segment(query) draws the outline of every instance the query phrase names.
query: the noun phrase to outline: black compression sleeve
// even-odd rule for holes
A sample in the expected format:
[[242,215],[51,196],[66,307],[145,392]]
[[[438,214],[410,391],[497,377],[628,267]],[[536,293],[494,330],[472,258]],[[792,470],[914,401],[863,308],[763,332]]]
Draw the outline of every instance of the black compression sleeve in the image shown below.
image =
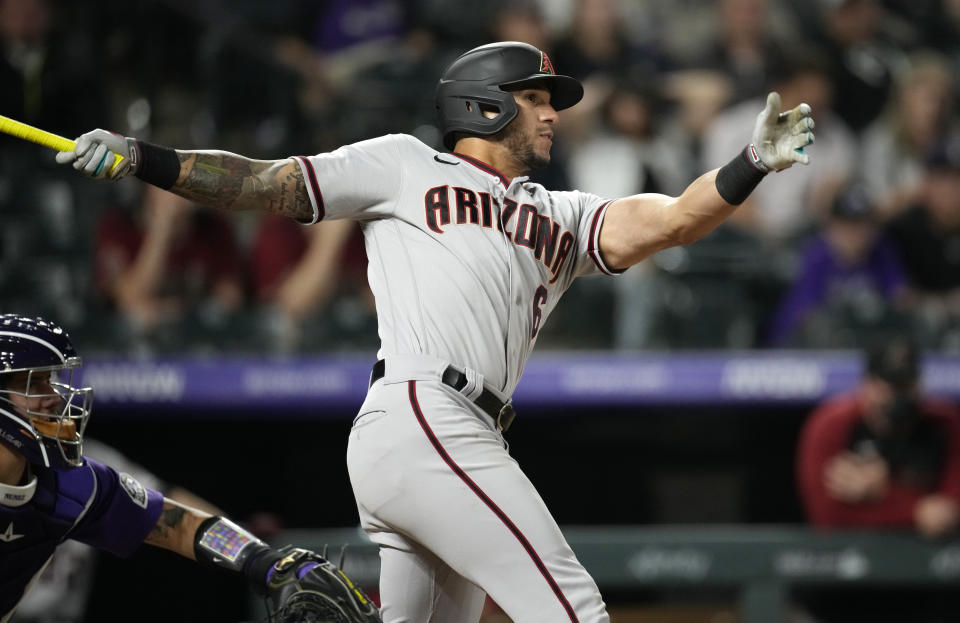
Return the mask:
[[166,190],[172,187],[179,177],[180,173],[180,161],[174,149],[157,145],[143,141],[136,141],[136,147],[139,153],[139,161],[135,175],[142,180],[158,187]]
[[720,168],[715,179],[715,184],[718,192],[725,201],[732,205],[740,205],[756,187],[768,172],[760,168],[762,164],[753,145],[749,145],[727,164]]

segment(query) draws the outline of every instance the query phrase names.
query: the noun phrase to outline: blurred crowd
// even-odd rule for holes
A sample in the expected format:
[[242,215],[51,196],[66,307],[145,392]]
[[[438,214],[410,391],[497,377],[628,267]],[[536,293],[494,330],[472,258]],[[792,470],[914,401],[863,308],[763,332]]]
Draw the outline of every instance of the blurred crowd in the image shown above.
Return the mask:
[[[580,279],[540,334],[546,348],[663,349],[853,347],[889,332],[909,333],[926,348],[960,352],[960,118],[956,106],[960,77],[960,0],[524,0],[466,3],[449,0],[233,0],[130,0],[122,8],[86,0],[0,0],[0,113],[71,138],[97,127],[180,148],[219,148],[261,158],[318,153],[387,132],[403,132],[441,149],[432,96],[438,75],[460,52],[492,40],[522,40],[547,50],[558,70],[585,82],[583,103],[563,113],[551,165],[533,176],[550,189],[576,188],[612,198],[640,192],[679,193],[698,173],[724,164],[747,142],[767,90],[780,91],[785,108],[809,102],[817,122],[811,165],[785,176],[770,175],[728,223],[697,244],[662,252],[617,278]],[[54,164],[52,151],[2,135],[0,142],[0,296],[5,310],[56,317],[87,352],[114,351],[136,354],[209,351],[292,353],[375,347],[377,340],[372,298],[366,286],[363,242],[356,224],[335,221],[308,228],[277,217],[219,215],[134,180],[98,185]]]

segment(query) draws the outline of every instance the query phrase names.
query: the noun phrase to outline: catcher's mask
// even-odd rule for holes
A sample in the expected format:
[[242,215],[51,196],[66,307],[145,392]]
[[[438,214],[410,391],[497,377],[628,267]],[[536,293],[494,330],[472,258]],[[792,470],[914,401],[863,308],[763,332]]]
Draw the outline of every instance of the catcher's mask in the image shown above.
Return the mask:
[[[477,47],[458,57],[443,73],[436,88],[435,105],[439,116],[445,148],[453,150],[455,142],[454,137],[457,132],[483,136],[495,134],[508,125],[519,113],[511,90],[516,90],[535,83],[544,85],[551,91],[551,104],[555,110],[563,110],[579,102],[583,95],[583,87],[579,81],[566,75],[557,75],[548,56],[536,47],[521,42],[498,42]],[[483,112],[492,112],[496,115],[489,119]]]
[[48,467],[74,467],[82,465],[82,437],[89,418],[92,405],[92,389],[72,387],[72,372],[81,366],[81,361],[68,335],[60,326],[38,317],[28,317],[4,313],[0,318],[0,442],[24,456],[32,464]]

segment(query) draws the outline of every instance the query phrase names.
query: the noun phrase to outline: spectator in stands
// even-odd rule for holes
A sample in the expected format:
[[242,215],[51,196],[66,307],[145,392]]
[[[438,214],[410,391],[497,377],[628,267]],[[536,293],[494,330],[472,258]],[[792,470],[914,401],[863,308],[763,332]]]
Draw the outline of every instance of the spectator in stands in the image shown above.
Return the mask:
[[148,335],[159,326],[176,322],[191,314],[219,316],[237,309],[243,301],[241,260],[230,224],[217,214],[197,208],[186,200],[161,190],[145,187],[142,212],[136,215],[119,207],[106,212],[97,229],[94,272],[96,288],[106,304],[116,309],[138,334]]
[[836,112],[853,131],[860,132],[877,118],[886,104],[892,88],[894,68],[901,59],[902,53],[884,31],[884,22],[888,14],[880,0],[818,0],[820,11],[820,27],[818,47],[833,61],[830,65],[830,75],[836,102]]
[[[656,82],[650,75],[627,76],[617,83],[601,108],[600,122],[587,139],[572,146],[569,159],[569,170],[573,187],[607,197],[625,196],[645,192],[679,194],[693,171],[693,156],[685,148],[682,131],[664,115],[666,103],[655,87]],[[657,272],[652,261],[644,261],[631,269],[615,283],[586,282],[572,286],[576,293],[598,300],[599,294],[590,290],[611,289],[614,295],[614,341],[618,348],[639,348],[649,346],[656,304]],[[570,318],[578,327],[582,327],[581,318]]]
[[883,0],[889,15],[895,18],[900,41],[907,47],[913,49],[921,47],[931,48],[946,54],[954,54],[958,52],[957,46],[960,41],[960,3],[953,0]]
[[[795,244],[815,226],[818,215],[825,214],[836,193],[850,179],[856,156],[856,138],[833,111],[834,93],[826,69],[827,63],[814,52],[802,53],[797,50],[776,73],[777,78],[771,88],[780,92],[785,109],[806,101],[817,112],[817,159],[799,175],[774,176],[747,199],[726,223],[772,247]],[[714,118],[704,137],[702,155],[703,167],[719,166],[730,151],[753,126],[755,120],[750,112],[762,104],[754,99],[731,107]]]
[[0,85],[0,114],[67,136],[73,136],[83,128],[103,120],[106,97],[92,42],[82,29],[60,22],[58,9],[47,0],[0,0]]
[[373,300],[366,281],[366,260],[361,230],[351,221],[332,221],[310,229],[282,216],[267,215],[259,221],[251,251],[251,281],[255,303],[268,311],[268,330],[273,338],[269,343],[278,351],[289,352],[303,346],[303,329],[318,320],[321,313],[338,294],[352,295],[362,303],[358,307],[368,314],[373,314]]
[[857,328],[866,328],[883,320],[890,308],[906,307],[909,297],[906,278],[896,250],[891,241],[882,235],[874,203],[862,186],[850,186],[840,193],[833,204],[826,224],[804,247],[801,255],[799,271],[791,288],[784,298],[771,324],[769,342],[775,346],[843,347],[857,343]]
[[568,163],[572,185],[603,196],[622,196],[644,192],[679,193],[694,169],[693,155],[684,149],[686,143],[677,135],[677,130],[666,114],[668,105],[657,88],[657,83],[653,76],[645,73],[629,74],[625,73],[602,102],[598,122],[586,139],[572,145]]
[[769,0],[722,0],[716,3],[714,36],[709,40],[693,63],[697,67],[716,70],[727,76],[731,84],[733,96],[739,101],[765,96],[767,86],[773,79],[772,73],[782,63],[785,55],[783,42],[777,37],[773,24]]
[[631,43],[622,23],[619,3],[615,0],[575,0],[569,31],[558,39],[553,49],[552,59],[557,66],[585,81],[600,78],[613,80],[637,60],[632,55]]
[[926,160],[926,169],[918,196],[918,201],[889,223],[889,231],[896,244],[910,283],[918,296],[917,306],[925,334],[925,339],[942,347],[957,348],[957,326],[960,322],[960,208],[960,141],[939,146]]
[[496,7],[491,14],[491,40],[516,41],[524,42],[543,50],[551,50],[553,43],[547,22],[539,3],[535,0],[498,0]]
[[938,143],[960,135],[960,122],[953,108],[956,83],[948,58],[930,51],[912,55],[907,67],[899,76],[895,93],[884,114],[863,133],[859,174],[878,203],[881,215],[885,220],[917,201],[924,172],[925,159]]
[[[79,323],[83,320],[88,267],[75,259],[87,256],[96,190],[80,187],[58,172],[48,150],[5,134],[0,134],[0,203],[2,250],[0,257],[0,302],[26,310],[48,313]],[[107,99],[103,85],[102,56],[82,20],[72,20],[73,4],[45,0],[0,0],[0,114],[68,137],[89,124],[104,125],[109,121]]]
[[622,7],[616,0],[574,0],[569,30],[557,39],[550,56],[555,65],[576,76],[583,82],[584,97],[575,109],[564,111],[565,136],[567,140],[576,140],[587,133],[604,102],[620,77],[636,69],[649,70],[652,59],[634,46],[626,30]]
[[901,336],[882,343],[868,353],[865,377],[853,393],[830,399],[816,409],[805,423],[799,441],[796,464],[800,495],[810,523],[819,528],[864,527],[913,529],[926,537],[940,537],[954,532],[960,522],[960,414],[955,405],[937,402],[920,394],[920,353],[916,345]]

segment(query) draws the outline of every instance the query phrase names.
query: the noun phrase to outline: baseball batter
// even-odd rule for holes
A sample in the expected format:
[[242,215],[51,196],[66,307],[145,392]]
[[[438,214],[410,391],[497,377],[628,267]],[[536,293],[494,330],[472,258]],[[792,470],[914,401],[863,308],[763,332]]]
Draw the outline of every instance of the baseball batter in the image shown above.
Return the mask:
[[[93,177],[115,179],[129,174],[209,206],[281,213],[306,223],[342,218],[357,219],[363,227],[369,261],[369,281],[376,298],[381,346],[366,399],[354,422],[346,456],[362,525],[381,549],[381,614],[388,623],[476,622],[488,593],[516,623],[609,620],[598,588],[571,551],[549,510],[508,450],[503,435],[516,415],[509,401],[544,322],[575,277],[596,273],[616,274],[663,248],[695,241],[727,218],[768,172],[809,161],[802,149],[813,141],[811,111],[803,104],[781,115],[779,95],[771,92],[750,143],[725,166],[700,176],[678,197],[646,194],[612,200],[585,193],[548,191],[524,177],[532,168],[548,163],[559,111],[577,103],[584,93],[577,79],[556,74],[548,56],[521,42],[484,45],[462,55],[443,73],[435,95],[447,153],[436,151],[407,135],[390,135],[346,146],[327,154],[260,162],[219,151],[179,151],[98,130],[79,137],[75,151],[58,153],[58,159]],[[114,152],[125,159],[110,173]]]

